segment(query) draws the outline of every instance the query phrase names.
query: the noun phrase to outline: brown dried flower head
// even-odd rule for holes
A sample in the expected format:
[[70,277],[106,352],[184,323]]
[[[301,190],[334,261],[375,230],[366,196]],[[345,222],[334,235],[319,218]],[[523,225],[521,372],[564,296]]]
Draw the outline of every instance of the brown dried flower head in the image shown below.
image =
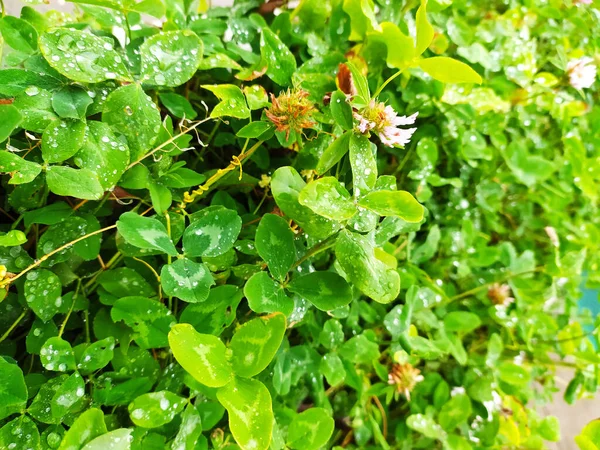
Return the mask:
[[391,371],[388,376],[388,384],[396,386],[397,392],[403,393],[408,400],[410,400],[410,393],[415,387],[417,383],[421,382],[424,378],[421,374],[420,370],[407,363],[402,364],[394,364]]
[[277,131],[286,133],[287,140],[291,131],[301,133],[303,128],[311,128],[316,124],[312,119],[312,114],[316,111],[313,102],[308,99],[309,93],[304,90],[300,89],[288,90],[282,93],[277,98],[271,93],[271,99],[272,105],[265,113],[267,117],[275,126]]
[[513,302],[514,302],[514,298],[511,295],[511,290],[509,285],[505,284],[494,283],[489,287],[487,295],[494,305],[498,305],[507,306]]

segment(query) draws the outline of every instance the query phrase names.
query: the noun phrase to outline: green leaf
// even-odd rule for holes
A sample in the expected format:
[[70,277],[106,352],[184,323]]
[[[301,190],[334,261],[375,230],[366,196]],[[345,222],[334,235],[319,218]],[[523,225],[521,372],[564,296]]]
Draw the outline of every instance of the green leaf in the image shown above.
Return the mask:
[[57,424],[61,422],[61,419],[54,418],[51,413],[51,402],[56,392],[60,387],[64,381],[68,379],[68,375],[64,374],[55,377],[43,383],[33,401],[27,411],[30,416],[43,423],[52,424]]
[[201,416],[196,407],[191,404],[188,404],[183,413],[180,427],[177,435],[173,441],[171,448],[174,450],[180,449],[182,450],[190,448],[195,448],[198,439],[201,435],[203,430]]
[[0,142],[2,142],[9,138],[13,131],[18,127],[22,120],[21,114],[17,108],[13,105],[9,104],[0,104],[0,116],[2,117],[2,121],[0,123]]
[[444,315],[444,326],[447,331],[455,332],[468,333],[478,328],[481,324],[481,320],[477,314],[466,311],[454,311]]
[[14,449],[36,449],[40,448],[40,435],[36,424],[27,415],[22,415],[5,424],[0,430],[0,448],[11,450]]
[[243,119],[250,117],[250,110],[247,105],[245,96],[239,87],[231,84],[221,84],[219,85],[202,85],[201,87],[212,92],[220,101],[213,109],[211,112],[210,117],[219,117],[228,116]]
[[426,240],[412,252],[410,260],[414,263],[417,264],[430,260],[435,256],[438,251],[441,236],[440,227],[436,224],[431,227],[427,236]]
[[117,229],[122,237],[130,244],[142,249],[155,250],[165,253],[171,256],[175,256],[178,254],[164,226],[158,220],[141,216],[133,212],[127,212],[122,214],[117,222]]
[[417,223],[423,221],[424,211],[423,206],[409,193],[405,191],[397,191],[379,190],[370,192],[358,200],[358,205],[366,209],[373,211],[378,214],[384,216],[392,216],[399,217],[409,223]]
[[529,382],[531,377],[529,372],[525,368],[521,366],[511,362],[506,361],[501,363],[497,367],[498,373],[498,377],[503,381],[514,386],[523,387],[530,383]]
[[86,444],[81,450],[130,450],[132,439],[132,429],[126,428],[118,428],[95,438]]
[[339,224],[316,214],[309,208],[300,204],[298,200],[299,194],[306,184],[296,170],[291,167],[281,167],[275,171],[272,177],[271,184],[273,195],[278,206],[283,212],[287,216],[292,219],[297,223],[311,236],[317,239],[325,238],[332,234],[340,228]]
[[343,343],[339,350],[340,355],[347,360],[355,364],[362,364],[369,365],[374,361],[380,358],[379,345],[370,340],[364,333],[353,337]]
[[212,55],[206,55],[201,61],[198,70],[209,70],[217,68],[231,69],[236,70],[241,70],[242,68],[236,61],[227,55],[222,53],[213,53]]
[[61,118],[84,119],[86,116],[86,112],[89,105],[93,103],[93,99],[88,95],[87,91],[80,87],[74,86],[66,86],[54,93],[52,97],[52,107]]
[[170,190],[160,182],[155,181],[154,179],[150,178],[148,184],[148,190],[149,190],[153,208],[159,216],[164,216],[170,207],[172,203],[172,194]]
[[45,323],[38,318],[32,323],[30,331],[27,336],[26,341],[26,348],[29,353],[40,355],[39,354],[44,343],[50,338],[58,335],[58,329],[52,320]]
[[354,193],[357,197],[361,194],[368,192],[374,188],[377,180],[378,171],[377,170],[377,162],[370,142],[366,136],[352,133],[350,138],[349,147],[349,152],[350,162],[352,170]]
[[261,57],[267,65],[266,75],[280,86],[286,86],[290,85],[292,75],[296,72],[297,68],[296,60],[294,56],[287,47],[276,34],[267,27],[263,27],[261,35],[260,44]]
[[343,5],[343,10],[347,13],[351,20],[351,33],[348,39],[352,41],[360,41],[365,37],[366,33],[380,27],[379,26],[375,14],[373,2],[369,0],[344,0]]
[[293,449],[304,450],[317,450],[325,446],[333,433],[335,422],[326,409],[323,408],[313,407],[295,416],[288,428],[287,445]]
[[345,94],[339,90],[335,90],[331,96],[330,105],[331,113],[336,123],[345,130],[351,130],[353,127],[353,119],[352,108],[348,102]]
[[366,295],[381,303],[389,303],[397,297],[400,289],[400,277],[397,271],[390,268],[375,257],[373,241],[369,238],[355,233],[344,231],[338,237],[335,250],[337,259],[349,280]]
[[429,416],[421,414],[412,414],[407,418],[406,422],[407,426],[413,430],[418,432],[429,438],[434,439],[443,440],[445,437],[445,433],[443,429]]
[[96,174],[103,189],[107,190],[115,186],[126,169],[129,162],[129,150],[126,144],[120,141],[114,134],[109,126],[103,122],[93,121],[88,121],[86,134],[82,146],[75,156],[74,161],[81,169],[87,169]]
[[419,56],[427,49],[433,40],[434,36],[434,30],[427,18],[427,0],[422,0],[419,8],[416,14],[416,26],[417,30],[416,43],[416,55]]
[[342,221],[350,219],[357,211],[356,207],[347,191],[334,176],[328,176],[312,181],[305,186],[300,193],[298,200],[300,204],[309,208],[316,213],[331,220]]
[[258,84],[248,86],[244,86],[243,89],[244,94],[246,97],[248,105],[251,110],[261,109],[270,105],[268,96],[266,91],[264,87]]
[[52,94],[48,91],[34,87],[36,86],[30,86],[22,93],[18,94],[14,101],[12,106],[18,109],[22,117],[18,127],[41,134],[53,121],[59,119],[52,107]]
[[258,317],[247,322],[237,329],[229,345],[232,353],[231,362],[234,373],[238,376],[248,378],[257,375],[265,369],[272,360],[280,346],[286,329],[286,320],[284,314],[276,313],[266,316]]
[[332,386],[340,385],[345,379],[347,374],[342,361],[340,357],[335,353],[329,353],[324,355],[319,366],[319,370],[324,376],[328,384]]
[[546,416],[539,422],[537,426],[537,430],[540,436],[545,440],[553,442],[559,442],[561,439],[560,423],[558,418],[555,416]]
[[159,348],[168,346],[168,336],[171,326],[176,322],[170,310],[159,301],[137,296],[119,298],[114,304],[111,310],[111,317],[114,322],[122,320],[135,331],[134,338],[137,344],[142,348]]
[[20,52],[30,54],[37,51],[37,46],[38,34],[34,27],[26,21],[13,16],[4,16],[0,21],[0,32],[6,44],[12,48]]
[[163,105],[168,109],[170,113],[179,118],[184,118],[192,120],[196,118],[197,114],[195,110],[189,101],[183,96],[175,93],[169,92],[159,93],[159,98]]
[[184,167],[181,167],[167,174],[160,178],[160,182],[170,188],[185,188],[202,184],[206,180],[206,176]]
[[144,394],[136,398],[128,407],[129,414],[132,421],[135,425],[145,428],[156,428],[172,421],[183,409],[186,403],[185,399],[169,391],[164,390],[162,391]]
[[321,175],[327,171],[342,159],[342,157],[348,152],[350,139],[352,132],[348,131],[337,138],[327,147],[321,156],[315,169],[317,173]]
[[132,160],[136,160],[141,157],[151,148],[157,137],[161,126],[161,119],[159,111],[156,105],[139,84],[133,83],[119,88],[110,93],[103,106],[102,121],[113,127],[125,136],[128,142]]
[[47,163],[57,163],[65,161],[75,155],[82,145],[85,137],[86,127],[84,122],[78,120],[64,119],[51,122],[45,130],[42,137],[42,156]]
[[388,66],[399,69],[404,69],[411,65],[416,56],[415,51],[415,46],[413,38],[404,34],[396,24],[389,22],[383,22],[381,25],[381,30],[368,33],[368,43],[373,42],[379,42],[383,44],[387,47],[387,54],[386,61]]
[[202,303],[191,304],[186,307],[182,313],[179,321],[182,323],[189,323],[198,331],[205,334],[220,335],[227,327],[231,325],[236,318],[236,310],[244,295],[241,289],[236,286],[230,285],[221,285],[211,289],[207,300]]
[[332,349],[337,347],[343,343],[344,339],[344,335],[343,328],[340,322],[334,319],[330,319],[325,322],[319,336],[319,341],[324,347],[328,349]]
[[506,163],[518,180],[527,186],[531,187],[550,178],[555,171],[556,166],[553,162],[546,159],[543,156],[529,153],[526,146],[523,142],[514,141],[500,151]]
[[219,387],[224,386],[232,380],[234,374],[228,358],[227,349],[221,340],[215,336],[198,333],[190,324],[177,324],[170,329],[169,336],[169,344],[174,356],[177,361],[191,376],[204,385],[211,387]]
[[106,425],[104,419],[104,414],[100,409],[94,408],[90,408],[81,414],[74,422],[65,435],[57,450],[78,450],[98,436],[104,435],[107,431]]
[[7,150],[2,150],[0,153],[0,172],[11,173],[13,177],[9,180],[9,184],[21,184],[28,183],[35,179],[42,169],[41,165],[34,162],[28,161]]
[[125,9],[128,11],[132,11],[150,15],[156,18],[160,19],[164,16],[166,11],[164,3],[160,0],[127,0]]
[[[53,225],[62,221],[72,215],[74,211],[67,203],[59,201],[44,207],[24,213],[24,223],[27,228],[34,224]],[[0,159],[2,155],[0,152]]]
[[346,62],[345,64],[350,71],[352,78],[352,84],[357,92],[357,96],[353,98],[353,102],[355,105],[358,101],[358,104],[365,106],[369,103],[370,99],[370,93],[367,78],[354,64],[350,62]]
[[293,311],[293,301],[286,294],[284,289],[278,282],[273,280],[267,273],[262,271],[256,273],[248,280],[244,286],[244,294],[247,299],[251,310],[257,313],[268,313],[281,312],[287,316]]
[[251,379],[236,378],[228,384],[217,391],[217,397],[220,403],[227,409],[229,417],[229,427],[236,441],[242,448],[256,450],[267,450],[270,444],[274,420],[271,397],[267,388],[259,381]]
[[236,136],[243,138],[259,138],[263,140],[270,138],[273,134],[273,130],[274,128],[272,123],[267,121],[260,121],[256,122],[252,122],[245,126],[237,132]]
[[425,338],[421,336],[409,336],[407,340],[411,350],[411,354],[418,356],[424,359],[430,360],[434,360],[439,358],[443,355],[447,353],[447,350],[442,348],[433,341],[429,339]]
[[209,270],[205,264],[200,264],[185,258],[183,258],[162,267],[160,276],[162,287],[167,295],[176,297],[184,301],[192,303],[204,302],[208,297],[210,288],[215,282]]
[[213,206],[204,209],[198,213],[193,215],[191,224],[186,229],[183,236],[183,246],[184,254],[188,257],[206,256],[211,257],[218,256],[223,254],[232,248],[241,230],[242,221],[236,211],[219,206]]
[[51,403],[51,412],[52,416],[58,419],[64,417],[74,405],[75,405],[83,398],[85,391],[85,383],[83,378],[79,373],[75,372],[64,381],[53,396]]
[[459,425],[467,421],[467,420],[471,414],[472,409],[471,402],[468,396],[464,394],[459,394],[452,397],[440,410],[438,419],[441,427],[447,431],[452,431]]
[[58,336],[56,337],[52,337],[45,342],[40,352],[40,359],[44,368],[48,370],[62,372],[75,370],[76,366],[73,350],[70,343]]
[[575,437],[575,442],[577,443],[581,450],[597,450],[600,448],[597,443],[600,443],[600,420],[596,419],[590,422],[584,427],[579,435]]
[[62,284],[58,276],[46,269],[42,269],[32,271],[27,274],[24,286],[25,298],[28,306],[42,321],[47,322],[58,312],[62,303]]
[[419,62],[419,67],[425,72],[435,79],[444,83],[473,83],[482,84],[482,77],[470,67],[467,65],[457,60],[446,57],[433,57],[431,58],[421,59]]
[[287,285],[288,290],[297,294],[309,301],[319,309],[323,311],[330,311],[348,304],[352,301],[352,291],[350,285],[339,275],[333,272],[318,271],[310,273],[293,279],[291,283]]
[[27,70],[14,68],[7,68],[0,70],[0,94],[11,97],[15,97],[20,94],[25,93],[26,90],[31,93],[45,89],[50,90],[58,89],[62,86],[62,82],[56,78],[46,74],[37,73],[31,70]]
[[25,233],[19,230],[13,230],[6,233],[2,233],[0,236],[0,247],[9,247],[18,246],[27,242],[27,237]]
[[[71,216],[59,224],[52,225],[47,230],[38,240],[36,251],[37,258],[41,258],[76,239],[85,235],[88,230],[88,222],[82,217]],[[68,246],[50,257],[45,258],[44,264],[48,266],[52,266],[58,263],[66,261],[70,258],[73,252],[77,247]]]
[[160,33],[150,37],[140,46],[141,64],[141,72],[142,82],[148,82],[154,85],[176,87],[185,83],[195,74],[202,58],[203,50],[203,44],[199,37],[193,32],[189,30],[179,30]]
[[266,261],[272,276],[280,281],[283,281],[296,259],[296,255],[294,241],[294,234],[286,220],[279,216],[272,214],[265,214],[262,218],[256,231],[256,238],[255,243],[256,249],[261,258]]
[[39,43],[42,54],[49,64],[60,73],[73,81],[85,83],[96,83],[110,79],[116,79],[120,81],[131,81],[131,77],[122,57],[113,49],[112,41],[98,37],[90,33],[68,28],[57,28],[40,35]]
[[18,365],[10,363],[0,357],[0,420],[5,418],[15,413],[21,412],[25,409],[28,398],[28,392],[22,371]]
[[65,196],[72,196],[76,198],[91,200],[99,200],[105,192],[96,175],[96,174],[87,169],[75,169],[65,166],[52,166],[47,168],[46,173],[46,179],[49,190],[58,195]]
[[115,341],[114,337],[110,336],[108,337],[94,342],[86,346],[82,353],[79,354],[77,369],[84,375],[88,374],[103,368],[113,359],[114,353]]

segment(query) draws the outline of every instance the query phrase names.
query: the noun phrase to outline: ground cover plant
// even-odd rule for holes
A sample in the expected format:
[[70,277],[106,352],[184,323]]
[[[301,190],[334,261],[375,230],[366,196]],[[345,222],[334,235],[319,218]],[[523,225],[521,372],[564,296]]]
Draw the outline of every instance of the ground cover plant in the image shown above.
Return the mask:
[[[4,46],[0,81],[0,449],[118,450],[133,449],[429,449],[544,448],[546,442],[561,440],[558,420],[535,412],[558,391],[557,367],[567,366],[570,376],[564,396],[569,403],[596,393],[598,380],[597,321],[578,305],[582,287],[600,283],[598,198],[600,118],[595,81],[600,16],[592,1],[303,0],[295,7],[284,2],[236,1],[230,9],[191,0],[77,0],[76,13],[40,12],[26,5],[17,18],[3,14],[0,25]],[[576,441],[585,450],[600,448],[600,424],[588,424]]]

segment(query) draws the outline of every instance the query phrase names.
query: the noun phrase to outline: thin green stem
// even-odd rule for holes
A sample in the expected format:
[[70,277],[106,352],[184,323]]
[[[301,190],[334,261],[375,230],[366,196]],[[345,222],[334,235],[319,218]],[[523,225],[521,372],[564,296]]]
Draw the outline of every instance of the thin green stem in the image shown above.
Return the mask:
[[218,169],[203,185],[201,185],[190,193],[184,193],[184,201],[180,204],[180,208],[183,209],[189,204],[194,202],[198,198],[202,196],[206,192],[210,190],[211,186],[221,179],[225,175],[235,169],[240,167],[240,178],[241,176],[241,169],[244,162],[251,157],[256,150],[265,142],[260,140],[249,149],[247,151],[243,151],[237,156],[233,156],[231,161],[228,166],[222,169]]
[[259,203],[253,212],[253,215],[256,215],[261,206],[262,206],[268,195],[269,190],[268,187],[265,191],[263,196]]
[[325,250],[332,247],[335,243],[340,232],[336,232],[336,233],[332,235],[326,239],[315,245],[308,250],[307,253],[292,265],[291,270],[292,270],[299,266],[308,259]]
[[108,230],[116,228],[116,224],[115,224],[90,233],[83,236],[65,244],[48,253],[44,255],[22,271],[13,277],[7,279],[0,282],[0,287],[6,286],[38,266],[43,262],[53,255],[62,251],[67,248],[71,247],[73,245],[94,235],[100,234]]
[[0,336],[0,343],[4,341],[17,326],[26,315],[28,311],[29,310],[24,310],[19,316],[2,336]]
[[81,286],[81,279],[78,279],[76,288],[73,296],[72,303],[68,312],[65,318],[62,323],[58,333],[58,337],[61,337],[72,312]]
[[173,142],[180,137],[188,133],[207,121],[212,120],[211,118],[207,118],[202,120],[195,123],[184,131],[172,137],[166,141],[162,143],[149,152],[139,158],[135,161],[129,164],[127,170],[139,163],[146,158],[152,155],[158,151],[162,149]]
[[486,283],[475,288],[469,290],[462,293],[449,298],[450,301],[453,301],[468,297],[488,288],[492,285],[496,283],[502,283],[516,277],[522,276],[542,271],[546,266],[539,266],[532,270],[528,271],[520,272],[515,274],[511,274],[501,279]]
[[392,81],[403,73],[404,69],[401,69],[387,79],[376,91],[372,97],[374,98],[378,97],[385,87]]

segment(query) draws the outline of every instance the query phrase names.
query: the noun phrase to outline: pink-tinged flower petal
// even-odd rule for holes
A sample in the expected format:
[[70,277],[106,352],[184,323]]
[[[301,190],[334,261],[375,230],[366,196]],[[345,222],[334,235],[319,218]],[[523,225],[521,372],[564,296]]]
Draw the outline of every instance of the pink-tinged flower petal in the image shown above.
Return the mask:
[[396,117],[392,123],[396,126],[410,125],[414,124],[416,119],[418,115],[418,112],[417,112],[413,114],[407,117],[408,116],[402,116]]
[[353,117],[359,121],[358,127],[357,127],[360,132],[364,134],[365,133],[374,128],[376,124],[373,122],[368,121],[366,118],[357,113],[353,113]]
[[379,136],[382,143],[390,147],[393,147],[397,145],[404,146],[409,143],[412,136],[417,128],[403,129],[390,126],[384,129],[382,133],[379,133]]
[[595,80],[597,71],[596,66],[592,63],[594,59],[587,57],[583,57],[578,59],[569,61],[567,65],[567,69],[569,76],[569,82],[575,89],[582,89],[591,87]]

